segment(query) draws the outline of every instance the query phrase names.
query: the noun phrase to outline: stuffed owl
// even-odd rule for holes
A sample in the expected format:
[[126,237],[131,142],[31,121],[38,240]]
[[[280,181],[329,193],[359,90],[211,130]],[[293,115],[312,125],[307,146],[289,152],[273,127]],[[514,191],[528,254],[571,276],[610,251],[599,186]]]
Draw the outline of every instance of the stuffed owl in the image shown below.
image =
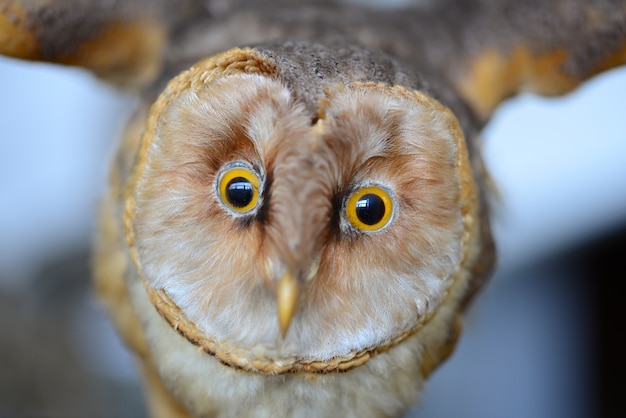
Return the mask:
[[333,1],[274,1],[262,5],[252,1],[80,0],[3,0],[0,4],[0,52],[14,57],[83,66],[109,81],[135,91],[142,100],[122,137],[112,168],[95,251],[95,285],[123,339],[138,356],[150,411],[154,417],[334,416],[357,417],[400,416],[415,403],[426,378],[452,352],[460,332],[463,312],[490,272],[495,261],[487,208],[489,184],[476,139],[500,101],[524,89],[551,96],[566,93],[593,75],[626,62],[626,1],[559,0],[554,2],[498,0],[416,2],[402,8],[380,9]]

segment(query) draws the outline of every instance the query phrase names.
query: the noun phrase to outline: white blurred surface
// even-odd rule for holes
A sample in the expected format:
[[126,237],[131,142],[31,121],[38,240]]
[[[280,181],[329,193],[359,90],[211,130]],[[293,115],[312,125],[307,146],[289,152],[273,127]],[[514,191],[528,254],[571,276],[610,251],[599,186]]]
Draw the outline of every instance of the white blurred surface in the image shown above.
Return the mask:
[[[564,99],[541,99],[524,95],[503,105],[484,134],[486,160],[504,198],[493,223],[501,260],[500,272],[476,304],[455,356],[436,373],[424,395],[424,404],[415,411],[423,416],[456,417],[460,410],[464,417],[584,417],[585,396],[566,401],[580,392],[579,379],[584,377],[585,335],[583,330],[563,325],[580,320],[580,292],[564,295],[547,281],[547,276],[572,273],[557,271],[526,271],[524,267],[626,222],[626,68],[600,75]],[[81,70],[0,59],[0,203],[0,289],[26,289],[39,266],[56,255],[87,243],[95,224],[98,199],[105,185],[107,162],[135,100],[112,89]],[[102,352],[106,344],[83,342],[76,346],[85,352],[84,359],[106,375],[128,376],[128,362],[118,345]],[[102,338],[115,338],[99,319],[77,313],[75,338],[91,338],[84,330],[90,329]],[[537,279],[526,287],[526,275]]]
[[65,68],[39,63],[22,62],[0,57],[0,197],[0,287],[20,288],[28,285],[41,263],[72,248],[83,246],[89,240],[94,227],[98,204],[105,183],[108,162],[116,140],[132,107],[133,99],[109,87],[81,69]]
[[626,68],[620,68],[594,78],[566,97],[549,99],[528,95],[523,95],[503,104],[483,133],[485,144],[484,153],[487,165],[502,195],[502,205],[492,218],[494,233],[499,250],[501,270],[511,270],[571,247],[626,222]]

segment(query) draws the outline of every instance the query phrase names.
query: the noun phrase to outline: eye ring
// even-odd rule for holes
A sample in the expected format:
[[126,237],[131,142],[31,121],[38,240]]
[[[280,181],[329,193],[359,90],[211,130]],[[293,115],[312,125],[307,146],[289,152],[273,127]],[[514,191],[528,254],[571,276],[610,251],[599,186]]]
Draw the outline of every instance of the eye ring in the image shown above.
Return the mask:
[[380,231],[390,224],[394,211],[394,203],[391,192],[387,189],[381,186],[375,185],[368,185],[359,188],[350,194],[346,204],[345,211],[346,217],[349,223],[355,228],[360,231],[373,232]]
[[236,162],[226,165],[220,172],[216,183],[217,195],[224,206],[230,211],[235,214],[247,214],[254,210],[259,204],[262,182],[258,174],[248,164],[240,162]]

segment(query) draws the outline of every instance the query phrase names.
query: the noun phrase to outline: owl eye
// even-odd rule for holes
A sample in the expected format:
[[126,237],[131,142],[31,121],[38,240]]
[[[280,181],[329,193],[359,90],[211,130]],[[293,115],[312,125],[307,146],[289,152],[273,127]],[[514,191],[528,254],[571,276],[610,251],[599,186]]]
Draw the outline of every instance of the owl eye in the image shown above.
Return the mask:
[[387,190],[379,186],[372,185],[359,188],[353,192],[348,199],[346,206],[346,216],[351,225],[359,230],[366,231],[377,231],[382,229],[388,225],[392,217],[393,211],[393,200]]
[[258,206],[261,181],[258,175],[249,167],[242,163],[231,163],[225,167],[218,177],[217,188],[220,199],[225,206],[230,210],[239,214],[244,214],[249,212]]

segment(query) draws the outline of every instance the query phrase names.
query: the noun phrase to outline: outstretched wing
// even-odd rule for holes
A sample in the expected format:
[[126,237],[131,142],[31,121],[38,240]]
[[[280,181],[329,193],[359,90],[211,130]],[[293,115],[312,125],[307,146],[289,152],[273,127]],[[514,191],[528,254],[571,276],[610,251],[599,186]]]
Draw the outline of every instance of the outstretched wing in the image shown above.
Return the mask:
[[153,79],[158,72],[167,37],[180,22],[198,14],[203,3],[195,0],[174,1],[162,0],[62,0],[0,0],[0,54],[23,59],[45,61],[86,67],[98,75],[114,82],[126,85],[140,85]]
[[[456,12],[466,16],[457,37],[460,64],[447,70],[457,88],[481,118],[487,119],[502,100],[523,90],[545,95],[556,95],[568,92],[590,77],[600,72],[626,63],[626,0],[555,0],[551,1],[533,0],[475,0],[470,2],[458,1],[453,2],[461,8]],[[452,4],[448,13],[455,14]]]
[[125,84],[145,84],[159,73],[166,48],[175,49],[181,47],[177,41],[190,39],[184,33],[216,22],[227,28],[227,20],[239,14],[256,15],[257,24],[266,30],[255,33],[235,19],[230,22],[237,26],[216,34],[224,50],[242,43],[266,41],[268,37],[291,38],[315,38],[336,34],[349,36],[371,47],[385,50],[412,64],[419,71],[426,69],[432,75],[454,85],[482,120],[486,121],[497,105],[505,98],[523,89],[549,95],[565,93],[596,73],[626,63],[626,0],[454,0],[420,1],[402,10],[374,10],[327,0],[314,2],[310,0],[258,2],[237,0],[228,3],[197,0],[0,0],[0,53],[19,58],[82,66],[109,80]]

